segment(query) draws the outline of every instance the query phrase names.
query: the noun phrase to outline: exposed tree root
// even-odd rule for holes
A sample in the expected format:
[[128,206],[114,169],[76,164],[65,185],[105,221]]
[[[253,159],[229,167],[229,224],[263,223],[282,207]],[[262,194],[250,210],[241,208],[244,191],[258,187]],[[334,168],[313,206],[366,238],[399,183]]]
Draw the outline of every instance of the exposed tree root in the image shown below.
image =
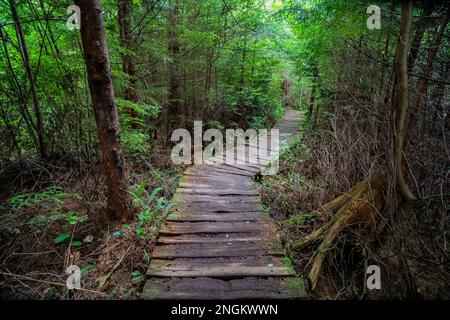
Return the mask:
[[365,229],[369,229],[373,226],[377,216],[382,208],[384,204],[382,192],[384,183],[384,179],[380,173],[375,173],[365,179],[349,190],[346,193],[323,206],[322,209],[336,214],[330,220],[330,221],[307,236],[301,239],[294,241],[290,246],[290,251],[294,253],[320,241],[320,243],[312,258],[312,266],[308,276],[308,280],[311,290],[315,290],[325,259],[327,251],[345,228],[354,224],[358,224]]

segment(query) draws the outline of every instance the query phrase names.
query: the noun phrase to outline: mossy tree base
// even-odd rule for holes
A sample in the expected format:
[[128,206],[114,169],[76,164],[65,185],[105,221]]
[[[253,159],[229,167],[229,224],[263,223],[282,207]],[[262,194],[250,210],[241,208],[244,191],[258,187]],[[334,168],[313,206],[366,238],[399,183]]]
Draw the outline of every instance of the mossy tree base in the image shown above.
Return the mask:
[[330,221],[307,236],[297,240],[289,245],[289,251],[294,255],[303,249],[316,243],[320,242],[316,250],[311,259],[312,266],[308,276],[308,283],[312,291],[316,290],[317,285],[327,253],[332,245],[346,227],[357,225],[367,230],[373,227],[378,216],[384,205],[384,201],[382,193],[384,184],[384,180],[381,174],[377,172],[373,174],[356,185],[341,196],[328,203],[321,209],[335,214]]

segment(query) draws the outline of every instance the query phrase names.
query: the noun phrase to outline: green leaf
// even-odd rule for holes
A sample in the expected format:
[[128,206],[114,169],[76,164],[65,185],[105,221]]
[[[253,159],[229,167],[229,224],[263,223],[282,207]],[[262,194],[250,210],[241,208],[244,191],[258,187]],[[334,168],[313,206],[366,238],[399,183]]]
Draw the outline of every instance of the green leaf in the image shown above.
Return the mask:
[[171,209],[175,206],[175,202],[169,202],[167,206],[165,207],[165,211],[166,213],[170,212]]
[[83,276],[91,270],[95,269],[97,265],[89,263],[85,265],[80,269],[81,275],[82,276]]
[[112,234],[113,237],[122,236],[124,235],[124,232],[120,231],[117,231]]
[[67,233],[61,233],[63,234],[59,234],[55,239],[55,244],[59,244],[63,243],[66,240],[71,237],[71,234]]
[[147,203],[150,204],[155,198],[157,194],[161,191],[163,190],[161,189],[163,188],[159,187],[155,189],[154,189],[147,199]]

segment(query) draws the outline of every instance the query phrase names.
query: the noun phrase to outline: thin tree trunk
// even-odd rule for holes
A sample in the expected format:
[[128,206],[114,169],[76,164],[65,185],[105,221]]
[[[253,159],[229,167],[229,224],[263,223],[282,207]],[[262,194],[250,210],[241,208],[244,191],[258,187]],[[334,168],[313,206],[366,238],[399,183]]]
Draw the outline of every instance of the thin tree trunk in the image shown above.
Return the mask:
[[408,70],[410,73],[413,69],[420,47],[425,30],[427,28],[429,21],[429,17],[432,13],[434,5],[435,4],[431,3],[426,5],[423,11],[419,21],[418,20],[416,31],[414,37],[412,41],[411,47],[408,60]]
[[30,85],[34,109],[34,113],[36,118],[36,131],[38,139],[39,145],[39,150],[40,154],[43,159],[47,159],[49,156],[47,147],[44,136],[45,134],[45,129],[39,98],[37,93],[35,77],[30,62],[28,50],[23,31],[20,19],[17,12],[16,5],[14,0],[9,0],[10,7],[13,18],[21,56],[28,78]]
[[242,60],[240,78],[240,91],[242,92],[244,88],[245,84],[245,69],[247,54],[247,37],[245,34],[244,39],[243,49],[242,56]]
[[311,91],[309,104],[308,115],[310,122],[312,121],[314,105],[315,97],[316,88],[316,84],[313,84],[312,91]]
[[418,82],[415,92],[416,93],[414,101],[411,108],[411,117],[409,121],[410,127],[414,128],[416,124],[417,115],[423,98],[426,94],[428,90],[428,86],[430,77],[432,73],[433,65],[435,59],[437,55],[439,49],[441,45],[443,36],[450,17],[450,9],[447,9],[443,16],[440,24],[437,30],[435,38],[427,59],[427,62],[422,69],[421,76]]
[[302,110],[303,104],[303,85],[301,85],[300,90],[299,100],[298,107],[301,111]]
[[39,142],[36,134],[37,132],[36,127],[34,123],[31,115],[28,110],[25,96],[16,74],[13,68],[8,48],[8,41],[4,32],[3,33],[3,28],[0,24],[0,38],[2,41],[3,53],[4,51],[6,65],[10,74],[12,80],[17,90],[18,99],[19,101],[18,106],[19,111],[25,122],[27,127],[29,136],[32,137],[34,143],[38,144]]
[[180,111],[181,99],[179,89],[179,54],[180,48],[178,38],[177,29],[179,21],[179,9],[177,3],[172,3],[173,6],[169,13],[169,23],[168,27],[169,39],[168,49],[172,60],[169,64],[169,104],[166,113],[166,146],[170,140],[171,131],[180,124],[184,124],[184,118]]
[[[125,88],[122,97],[126,100],[137,103],[138,99],[136,91],[136,87],[135,68],[133,58],[130,52],[132,43],[132,35],[131,20],[132,4],[132,0],[117,0],[118,12],[118,21],[120,33],[120,45],[123,51],[122,56],[122,69],[128,78],[125,82]],[[133,120],[139,117],[139,115],[136,111],[129,107],[127,107],[125,111],[130,115]],[[139,128],[138,122],[131,120],[131,126],[134,130]]]
[[[383,64],[381,67],[380,81],[379,84],[379,91],[378,95],[379,99],[378,103],[382,103],[381,98],[383,96],[385,81],[385,76],[387,67]],[[387,34],[384,49],[383,54],[383,58],[386,62],[387,60],[389,51],[390,35],[391,34]]]
[[128,183],[128,179],[122,149],[120,138],[120,128],[118,120],[118,114],[113,90],[112,77],[110,71],[110,63],[100,5],[97,0],[77,0],[76,3],[81,9],[81,36],[91,95],[95,116],[105,172],[107,180],[108,190],[108,204],[107,209],[110,218],[123,223],[130,219],[130,199],[127,193]]
[[[435,125],[438,113],[438,109],[443,115],[444,107],[444,98],[447,94],[446,87],[443,83],[439,83],[435,88],[431,96],[435,98],[433,103],[434,109],[432,121],[430,127],[430,134],[432,134],[434,130]],[[445,80],[450,79],[450,59],[448,59],[442,67],[442,72],[441,70],[440,78]]]
[[416,200],[416,198],[411,191],[405,179],[403,169],[403,157],[405,126],[405,121],[408,105],[408,70],[407,66],[408,54],[408,46],[412,16],[412,1],[401,3],[402,12],[400,30],[397,44],[395,68],[396,72],[396,82],[397,96],[395,108],[396,112],[394,131],[394,135],[395,143],[394,150],[395,172],[397,185],[403,199],[407,202]]
[[[50,25],[48,25],[48,28],[50,40],[53,47],[58,58],[59,57],[61,56],[61,53],[56,43],[56,42],[53,31],[52,30],[50,27]],[[49,12],[47,12],[44,4],[43,0],[39,0],[39,3],[42,11],[45,17],[46,23],[48,24],[51,17]]]
[[124,91],[124,99],[136,102],[138,101],[137,96],[135,89],[135,68],[132,57],[130,53],[131,49],[132,37],[131,22],[132,0],[117,0],[118,10],[118,21],[120,32],[120,45],[124,51],[122,55],[122,66],[123,72],[127,75],[129,80]]

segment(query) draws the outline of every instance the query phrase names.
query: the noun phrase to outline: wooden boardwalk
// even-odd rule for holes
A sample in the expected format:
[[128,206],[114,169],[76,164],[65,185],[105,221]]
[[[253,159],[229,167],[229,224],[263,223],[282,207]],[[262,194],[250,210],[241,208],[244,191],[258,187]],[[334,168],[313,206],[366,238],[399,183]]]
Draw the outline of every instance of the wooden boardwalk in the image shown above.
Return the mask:
[[[175,196],[176,210],[168,216],[167,220],[160,231],[160,237],[153,252],[142,297],[146,299],[250,299],[255,298],[270,299],[305,298],[302,282],[296,275],[284,253],[275,224],[264,214],[258,193],[253,186],[253,179],[268,162],[268,158],[260,158],[257,153],[250,156],[258,160],[257,164],[232,164],[196,165],[186,171]],[[280,146],[288,144],[299,132],[299,111],[288,110],[275,127],[280,130]],[[248,142],[249,146],[257,140],[253,139]]]

